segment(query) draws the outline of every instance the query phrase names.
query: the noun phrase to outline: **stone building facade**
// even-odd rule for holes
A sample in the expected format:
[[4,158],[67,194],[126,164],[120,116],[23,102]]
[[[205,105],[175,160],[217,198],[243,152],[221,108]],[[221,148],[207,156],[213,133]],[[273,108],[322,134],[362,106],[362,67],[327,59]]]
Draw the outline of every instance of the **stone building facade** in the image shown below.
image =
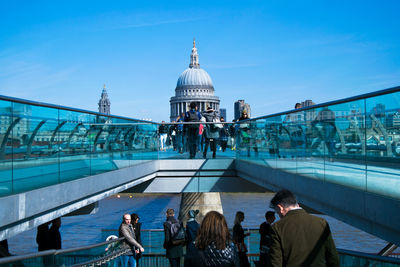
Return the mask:
[[204,70],[200,68],[198,52],[194,40],[191,54],[189,67],[179,76],[175,90],[175,96],[171,97],[170,102],[170,121],[174,121],[181,113],[190,110],[189,106],[191,102],[196,102],[199,111],[205,111],[209,105],[218,112],[220,108],[220,98],[214,95],[214,87],[211,79],[208,73]]

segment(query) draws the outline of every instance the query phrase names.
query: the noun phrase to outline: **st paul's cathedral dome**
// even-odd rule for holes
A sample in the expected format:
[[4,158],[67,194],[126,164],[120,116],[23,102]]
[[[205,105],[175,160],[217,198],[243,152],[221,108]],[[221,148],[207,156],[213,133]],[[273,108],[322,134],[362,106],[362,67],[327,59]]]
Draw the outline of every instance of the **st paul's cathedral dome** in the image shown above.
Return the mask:
[[211,78],[207,72],[200,68],[199,58],[194,40],[191,54],[189,67],[179,76],[175,90],[175,96],[171,98],[170,103],[171,109],[170,116],[170,120],[174,121],[181,113],[189,110],[189,106],[191,102],[197,102],[198,110],[202,112],[210,106],[215,110],[219,112],[219,107],[220,101],[218,97],[214,95],[214,87]]

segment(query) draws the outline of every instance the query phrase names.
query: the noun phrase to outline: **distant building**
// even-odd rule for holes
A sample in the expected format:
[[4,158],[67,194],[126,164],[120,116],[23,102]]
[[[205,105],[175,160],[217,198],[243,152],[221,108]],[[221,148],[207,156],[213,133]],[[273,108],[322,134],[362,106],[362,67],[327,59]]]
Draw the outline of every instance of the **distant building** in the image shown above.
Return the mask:
[[220,117],[222,117],[226,120],[224,121],[228,121],[227,118],[226,113],[226,109],[225,108],[221,108],[220,111]]
[[239,119],[243,110],[246,110],[249,118],[251,118],[251,109],[249,104],[245,103],[245,101],[243,100],[239,100],[234,103],[234,118],[235,120]]
[[306,100],[302,102],[301,103],[302,107],[308,107],[316,104],[311,100]]
[[101,97],[98,103],[99,109],[99,113],[101,113],[105,114],[110,115],[110,104],[111,104],[107,93],[106,91],[106,87],[104,84],[102,92]]
[[199,57],[195,43],[193,40],[193,46],[191,54],[189,67],[179,76],[175,90],[175,96],[171,97],[170,102],[170,121],[176,120],[176,119],[181,113],[189,110],[189,106],[191,102],[196,102],[199,111],[203,111],[210,107],[218,112],[220,103],[219,97],[214,95],[215,90],[211,79],[208,73],[204,69],[200,68]]

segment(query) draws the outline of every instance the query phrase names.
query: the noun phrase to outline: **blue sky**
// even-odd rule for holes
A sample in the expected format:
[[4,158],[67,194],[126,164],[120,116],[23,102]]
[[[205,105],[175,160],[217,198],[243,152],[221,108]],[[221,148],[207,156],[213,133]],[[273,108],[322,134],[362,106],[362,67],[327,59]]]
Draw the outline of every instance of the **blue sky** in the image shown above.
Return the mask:
[[307,99],[320,103],[400,85],[400,1],[77,1],[2,1],[0,11],[0,94],[38,101],[97,111],[97,105],[104,83],[110,96],[112,114],[138,118],[151,118],[156,121],[169,120],[169,98],[173,96],[178,76],[188,67],[193,38],[195,37],[201,66],[211,75],[215,89],[215,94],[221,98],[221,106],[228,109],[228,120],[232,119],[234,101],[244,99],[252,106],[252,117],[260,116],[291,109],[295,103]]

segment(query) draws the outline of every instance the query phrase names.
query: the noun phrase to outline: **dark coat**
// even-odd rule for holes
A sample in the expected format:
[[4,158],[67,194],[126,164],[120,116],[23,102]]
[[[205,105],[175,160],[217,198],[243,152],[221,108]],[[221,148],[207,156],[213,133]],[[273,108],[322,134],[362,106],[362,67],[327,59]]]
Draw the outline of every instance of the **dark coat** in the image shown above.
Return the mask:
[[184,265],[186,267],[205,267],[203,266],[212,267],[240,267],[239,263],[238,254],[235,247],[232,243],[226,246],[226,248],[222,250],[217,249],[214,243],[211,243],[207,248],[203,250],[199,250],[195,245],[194,248],[186,253]]
[[192,221],[188,221],[186,225],[186,232],[187,242],[189,243],[195,240],[197,236],[197,232],[199,228],[199,223],[195,220],[190,220]]
[[171,223],[180,222],[173,216],[169,216],[166,221],[163,225],[164,229],[164,233],[165,237],[163,246],[166,250],[166,257],[169,258],[178,258],[183,256],[183,246],[181,245],[174,245],[172,244],[170,227],[171,228]]
[[[133,225],[134,232],[136,239],[136,240],[139,244],[143,246],[141,239],[141,224],[139,221],[138,223]],[[140,258],[142,253],[142,252],[138,251],[140,252],[136,254],[136,259]]]
[[43,251],[49,249],[49,227],[47,223],[45,224],[43,224],[37,227],[36,243],[38,244],[38,251]]
[[272,242],[270,250],[271,266],[339,266],[339,258],[330,230],[328,223],[322,218],[310,215],[302,209],[296,209],[288,212],[283,218],[272,225],[272,232],[271,234]]
[[271,225],[267,222],[263,222],[260,226],[259,230],[260,238],[260,249],[262,249],[262,246],[266,246],[269,248],[271,244],[271,235],[272,229]]
[[48,240],[49,244],[48,249],[55,249],[57,250],[62,248],[61,234],[60,234],[58,226],[52,225],[49,230],[48,235]]

